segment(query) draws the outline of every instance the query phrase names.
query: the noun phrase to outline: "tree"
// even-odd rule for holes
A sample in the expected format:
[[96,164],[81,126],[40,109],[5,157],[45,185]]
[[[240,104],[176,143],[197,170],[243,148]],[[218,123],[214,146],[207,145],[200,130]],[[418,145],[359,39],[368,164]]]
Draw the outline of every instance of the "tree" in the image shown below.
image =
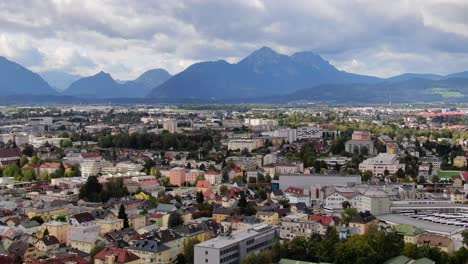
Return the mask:
[[182,225],[184,222],[181,215],[177,212],[173,212],[169,217],[168,222],[168,227],[171,228],[177,227]]
[[42,235],[44,237],[49,236],[49,230],[46,228],[45,228]]
[[340,242],[339,235],[335,227],[328,227],[325,236],[322,241],[318,243],[318,246],[317,255],[320,262],[327,262],[332,263],[334,260],[334,253],[336,245]]
[[35,221],[39,223],[41,226],[44,222],[45,221],[41,218],[43,217],[38,216],[35,216],[29,219],[32,221]]
[[349,201],[346,201],[342,202],[342,208],[344,209],[352,207],[351,206],[350,202]]
[[197,204],[202,204],[204,201],[204,196],[202,192],[200,191],[201,192],[197,192],[196,195],[196,200]]
[[390,174],[389,170],[385,169],[384,172],[384,176],[389,176]]
[[103,187],[99,182],[97,177],[95,176],[89,176],[87,179],[86,183],[80,188],[79,197],[80,199],[84,199],[93,202],[97,202],[101,201],[101,199],[100,194],[103,188]]
[[343,210],[345,211],[341,213],[342,220],[341,220],[344,225],[349,226],[349,223],[354,216],[357,215],[358,212],[356,208],[347,208]]
[[343,243],[339,243],[336,247],[335,256],[335,262],[333,263],[342,264],[355,263],[359,264],[370,263],[381,263],[375,260],[378,258],[377,254],[372,247],[368,242],[364,236],[352,236],[348,240]]
[[55,221],[64,222],[66,222],[66,217],[62,215],[59,215],[55,217]]
[[431,178],[431,182],[433,183],[437,183],[441,180],[440,179],[437,175],[435,175]]
[[465,245],[466,246],[468,246],[468,230],[465,230],[462,232],[463,242]]
[[228,192],[228,187],[226,185],[222,185],[220,188],[220,192],[222,196],[223,194],[223,196],[227,194]]
[[32,146],[28,144],[29,145],[26,145],[22,151],[22,155],[23,154],[29,157],[32,157],[34,153],[34,149],[33,146]]
[[123,226],[124,228],[128,228],[129,227],[128,216],[127,216],[124,204],[122,203],[120,206],[118,214],[118,218],[121,219],[123,219]]
[[241,264],[257,264],[259,263],[257,257],[254,252],[250,252],[243,260],[242,258]]
[[72,147],[72,141],[69,139],[65,139],[60,141],[60,146],[63,148]]
[[372,171],[367,170],[363,172],[361,178],[362,176],[362,181],[366,182],[370,180],[371,179],[373,175]]
[[19,162],[19,166],[22,167],[27,164],[28,164],[28,157],[26,155],[22,155],[22,157],[21,157]]
[[32,181],[36,180],[36,173],[34,169],[32,168],[24,168],[21,170],[22,176],[23,174],[22,179],[24,181]]
[[3,171],[3,175],[8,177],[12,177],[16,175],[16,174],[20,174],[20,168],[17,163],[12,163]]
[[405,173],[403,169],[401,168],[399,168],[396,173],[395,173],[398,178],[403,178],[405,177]]
[[201,242],[196,238],[191,238],[189,239],[184,241],[183,248],[183,254],[185,257],[185,263],[194,263],[194,246]]
[[35,155],[33,155],[29,162],[30,164],[34,165],[38,165],[39,163],[39,159],[36,153]]
[[175,264],[182,264],[189,263],[186,261],[186,257],[181,253],[179,253],[176,257],[176,259],[174,261]]

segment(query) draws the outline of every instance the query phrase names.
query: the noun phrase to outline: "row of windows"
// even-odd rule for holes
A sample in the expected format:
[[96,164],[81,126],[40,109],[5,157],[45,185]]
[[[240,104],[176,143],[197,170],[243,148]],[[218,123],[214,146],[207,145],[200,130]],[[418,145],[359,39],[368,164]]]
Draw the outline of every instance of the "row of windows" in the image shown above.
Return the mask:
[[[238,245],[236,245],[229,248],[225,249],[224,249],[220,251],[220,255],[224,255],[233,251],[238,251]],[[207,251],[206,252],[207,254]]]
[[230,255],[223,258],[221,258],[220,263],[230,262],[230,261],[234,259],[238,259],[239,257],[239,253],[235,253],[235,254]]
[[271,243],[271,241],[265,241],[260,243],[259,243],[251,247],[247,248],[247,253],[248,253],[253,250],[256,250],[265,246]]

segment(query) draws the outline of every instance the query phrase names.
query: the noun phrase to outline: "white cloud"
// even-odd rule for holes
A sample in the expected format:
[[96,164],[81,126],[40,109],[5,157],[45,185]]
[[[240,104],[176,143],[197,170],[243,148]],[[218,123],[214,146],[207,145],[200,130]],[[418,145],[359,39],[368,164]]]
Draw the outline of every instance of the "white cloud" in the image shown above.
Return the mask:
[[[302,50],[312,50],[330,60],[341,69],[359,73],[387,76],[409,71],[443,73],[468,70],[468,32],[468,2],[461,0],[406,0],[384,1],[362,0],[347,1],[298,0],[284,1],[262,0],[222,1],[214,0],[156,1],[106,0],[34,0],[16,1],[0,0],[0,54],[38,70],[55,69],[86,75],[103,70],[120,79],[134,78],[146,70],[152,68],[164,68],[175,74],[197,61],[224,59],[234,63],[260,46],[270,46],[280,52],[289,53]],[[43,57],[38,61],[36,54]]]

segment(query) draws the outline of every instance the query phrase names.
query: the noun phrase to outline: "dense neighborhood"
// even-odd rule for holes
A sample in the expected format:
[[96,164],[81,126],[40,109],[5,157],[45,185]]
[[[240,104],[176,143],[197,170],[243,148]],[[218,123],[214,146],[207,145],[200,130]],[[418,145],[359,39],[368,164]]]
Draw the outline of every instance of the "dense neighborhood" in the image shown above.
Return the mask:
[[263,105],[187,105],[183,106],[115,105],[72,105],[74,106],[0,107],[0,263],[79,263],[113,264],[120,263],[383,263],[465,263],[468,258],[468,108],[455,107],[415,106],[338,107],[314,105],[292,107]]

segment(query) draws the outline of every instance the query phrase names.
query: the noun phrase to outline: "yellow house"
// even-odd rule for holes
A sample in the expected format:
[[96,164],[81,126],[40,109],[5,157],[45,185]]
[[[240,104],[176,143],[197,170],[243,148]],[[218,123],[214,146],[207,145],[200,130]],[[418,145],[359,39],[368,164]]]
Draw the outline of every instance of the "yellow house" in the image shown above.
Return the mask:
[[262,222],[267,224],[278,225],[279,223],[279,215],[277,212],[259,211],[256,213],[256,217],[260,219],[261,219]]
[[212,218],[219,224],[224,220],[231,215],[231,211],[229,209],[221,207],[218,207],[213,210]]
[[467,160],[465,156],[456,156],[453,160],[453,165],[458,168],[462,168],[467,166]]
[[107,218],[105,219],[99,219],[95,222],[100,226],[100,234],[106,234],[112,231],[119,230],[123,229],[123,219],[113,218]]
[[146,226],[146,216],[144,215],[135,214],[133,215],[129,215],[128,218],[129,223],[130,227],[131,227],[136,230],[140,229]]
[[415,227],[411,225],[404,224],[400,224],[400,225],[395,226],[395,230],[398,234],[403,235],[405,244],[406,243],[417,244],[418,240],[418,239],[421,235],[425,233],[424,231]]
[[38,250],[38,249],[28,242],[23,240],[19,240],[15,241],[10,245],[8,249],[9,253],[24,261],[34,259],[36,259],[44,254],[44,253]]
[[139,193],[134,195],[135,198],[141,200],[149,200],[151,196],[143,192],[141,192]]
[[463,203],[464,201],[464,196],[463,192],[458,189],[456,189],[450,194],[451,202],[454,203]]
[[145,263],[140,257],[126,249],[113,247],[108,247],[103,250],[95,255],[94,260],[94,264],[141,264]]
[[450,238],[446,237],[427,234],[422,234],[424,235],[419,236],[417,243],[418,246],[428,245],[432,247],[436,247],[445,252],[449,254],[453,254],[454,248],[453,242]]
[[170,263],[173,261],[170,248],[159,241],[153,240],[142,239],[137,241],[132,245],[128,248],[131,252],[140,257],[146,263]]
[[65,211],[66,212],[69,210],[68,207],[62,207],[60,208],[51,208],[35,209],[31,211],[27,214],[30,219],[33,217],[38,216],[42,218],[45,222],[47,222],[55,218],[56,216],[61,215],[65,215]]
[[70,237],[68,241],[70,248],[74,248],[87,253],[90,253],[95,246],[99,236],[99,233],[90,231],[89,232],[85,232],[81,233],[79,232],[73,233]]
[[35,243],[35,247],[39,250],[43,252],[47,252],[47,251],[59,248],[60,244],[60,241],[54,236],[52,236],[48,235],[50,236],[45,236],[40,239]]
[[47,229],[49,233],[50,236],[55,236],[60,242],[61,243],[66,243],[67,240],[68,224],[69,223],[56,221],[52,221],[50,222],[45,223],[41,226],[42,230],[42,234],[46,228]]
[[376,222],[376,218],[369,212],[367,211],[365,212],[359,212],[357,215],[353,216],[349,224],[350,227],[355,227],[359,229],[359,233],[362,235],[362,234],[366,234],[370,226],[374,224]]

